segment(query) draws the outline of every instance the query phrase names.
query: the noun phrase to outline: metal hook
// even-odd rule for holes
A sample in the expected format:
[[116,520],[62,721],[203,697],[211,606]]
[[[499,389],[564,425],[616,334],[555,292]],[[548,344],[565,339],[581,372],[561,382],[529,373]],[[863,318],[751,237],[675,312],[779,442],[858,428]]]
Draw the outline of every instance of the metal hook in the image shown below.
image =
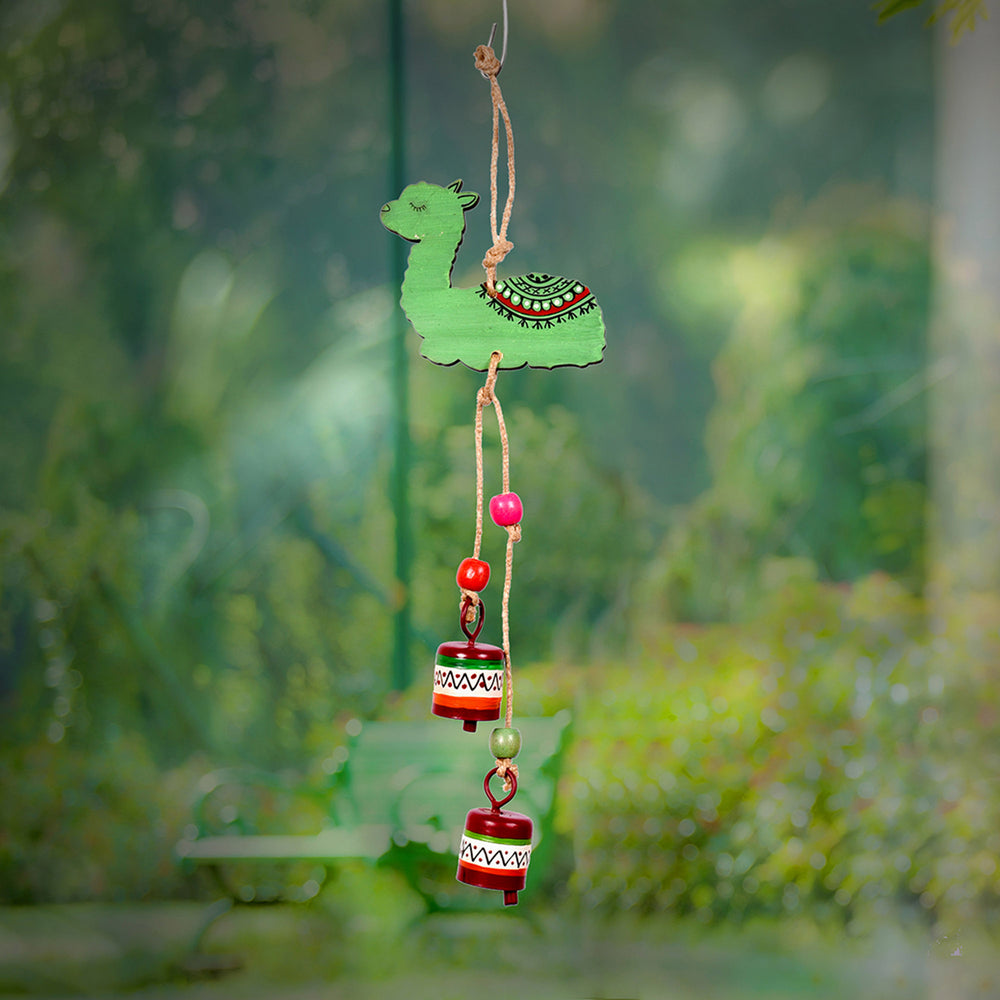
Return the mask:
[[[500,69],[502,69],[506,59],[508,38],[508,15],[507,0],[502,0],[503,12],[503,41],[502,52],[500,58]],[[492,48],[498,23],[494,22],[486,45]],[[499,76],[499,69],[497,74]]]

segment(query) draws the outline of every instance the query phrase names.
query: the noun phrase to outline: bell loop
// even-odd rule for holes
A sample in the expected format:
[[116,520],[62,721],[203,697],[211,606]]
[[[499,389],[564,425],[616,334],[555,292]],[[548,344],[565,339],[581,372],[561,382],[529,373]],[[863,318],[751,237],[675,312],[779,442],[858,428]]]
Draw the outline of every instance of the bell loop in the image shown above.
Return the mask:
[[491,778],[498,773],[498,768],[494,767],[486,776],[484,780],[484,790],[491,804],[493,812],[499,812],[502,806],[509,802],[515,796],[517,789],[517,779],[516,774],[512,769],[507,771],[507,777],[510,777],[511,787],[509,793],[502,799],[498,801],[494,796],[490,789],[489,784]]
[[473,602],[471,597],[466,597],[460,612],[460,625],[463,632],[467,638],[470,645],[474,644],[484,624],[485,610],[483,601],[480,599],[476,602],[477,614],[474,630],[470,633],[466,618],[470,608]]

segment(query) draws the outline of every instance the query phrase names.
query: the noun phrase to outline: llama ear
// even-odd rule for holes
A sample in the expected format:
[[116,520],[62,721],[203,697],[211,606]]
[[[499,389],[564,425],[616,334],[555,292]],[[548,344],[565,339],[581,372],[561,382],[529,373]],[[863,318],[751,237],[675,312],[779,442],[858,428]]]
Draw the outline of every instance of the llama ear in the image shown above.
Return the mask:
[[474,192],[466,192],[459,195],[458,201],[462,204],[463,211],[468,211],[476,206],[480,199],[479,194]]
[[452,191],[458,194],[462,189],[463,181],[460,179],[458,179],[453,182],[447,186],[447,189]]

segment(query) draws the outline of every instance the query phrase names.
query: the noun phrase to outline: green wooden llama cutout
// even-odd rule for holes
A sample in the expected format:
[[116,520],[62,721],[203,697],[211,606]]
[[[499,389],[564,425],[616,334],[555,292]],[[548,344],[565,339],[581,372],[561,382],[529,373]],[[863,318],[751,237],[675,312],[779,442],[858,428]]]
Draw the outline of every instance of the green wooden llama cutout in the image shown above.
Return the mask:
[[380,219],[386,228],[413,243],[402,289],[401,306],[422,340],[421,353],[428,361],[447,366],[459,361],[475,371],[487,371],[493,351],[503,352],[500,368],[577,366],[582,367],[602,361],[606,333],[597,300],[584,283],[537,272],[496,282],[497,297],[488,296],[485,285],[460,290],[451,286],[452,271],[465,230],[465,213],[479,202],[478,194],[462,191],[461,179],[445,187],[419,181],[406,187],[398,199],[382,206]]

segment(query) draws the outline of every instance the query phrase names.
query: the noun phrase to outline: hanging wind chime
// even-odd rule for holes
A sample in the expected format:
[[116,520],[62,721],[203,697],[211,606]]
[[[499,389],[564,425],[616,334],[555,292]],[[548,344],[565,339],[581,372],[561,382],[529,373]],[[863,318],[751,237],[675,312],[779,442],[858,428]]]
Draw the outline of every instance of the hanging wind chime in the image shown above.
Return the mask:
[[[446,186],[420,182],[407,186],[396,200],[381,207],[382,225],[412,243],[400,300],[405,314],[421,338],[421,355],[438,365],[449,366],[459,362],[488,376],[477,394],[475,420],[476,472],[476,521],[473,554],[460,562],[456,576],[459,592],[459,626],[466,639],[440,644],[435,657],[432,714],[461,721],[464,730],[474,732],[479,722],[499,720],[504,709],[504,725],[491,731],[489,746],[495,762],[483,783],[490,806],[470,810],[460,845],[457,878],[463,883],[503,891],[505,905],[516,904],[531,854],[532,821],[526,816],[503,808],[518,791],[518,771],[514,759],[521,748],[521,734],[513,725],[513,676],[510,646],[509,604],[514,544],[521,539],[522,501],[510,488],[510,447],[496,386],[499,369],[582,367],[602,361],[605,342],[604,321],[595,297],[584,283],[539,272],[497,280],[496,269],[514,245],[506,238],[515,194],[514,145],[510,119],[498,81],[507,49],[507,8],[504,0],[504,42],[501,60],[492,50],[495,23],[488,43],[475,48],[475,66],[490,85],[492,103],[491,228],[493,243],[484,256],[485,281],[475,288],[461,289],[451,287],[452,268],[465,232],[465,214],[479,202],[478,194],[463,191],[461,179]],[[501,612],[502,648],[477,641],[486,617],[481,594],[490,580],[490,565],[480,558],[484,511],[483,410],[491,405],[497,420],[502,452],[502,492],[489,500],[490,519],[508,533]],[[508,191],[499,227],[497,222],[499,125],[502,116],[506,138]],[[494,775],[503,781],[504,797],[498,800],[489,787]]]

